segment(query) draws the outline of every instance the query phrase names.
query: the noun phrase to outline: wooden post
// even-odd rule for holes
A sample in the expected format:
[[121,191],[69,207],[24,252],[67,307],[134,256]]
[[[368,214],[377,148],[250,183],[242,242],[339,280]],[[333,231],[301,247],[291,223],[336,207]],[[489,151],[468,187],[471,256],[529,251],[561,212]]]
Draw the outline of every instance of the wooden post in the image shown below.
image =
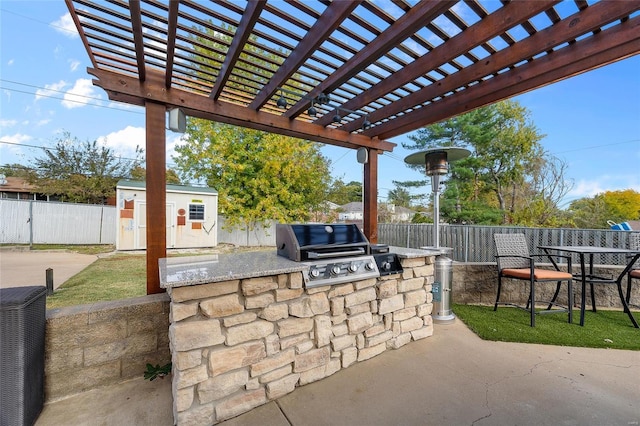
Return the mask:
[[146,231],[147,281],[147,294],[161,293],[165,290],[160,287],[158,259],[166,257],[166,120],[166,105],[147,101],[145,105],[146,109],[146,219],[147,226]]
[[378,151],[373,149],[369,149],[368,161],[364,165],[364,192],[363,231],[370,243],[374,244],[378,242],[377,223],[377,206],[378,164]]
[[54,284],[53,269],[51,268],[47,268],[45,272],[45,280],[47,292],[47,296],[53,295],[54,291]]

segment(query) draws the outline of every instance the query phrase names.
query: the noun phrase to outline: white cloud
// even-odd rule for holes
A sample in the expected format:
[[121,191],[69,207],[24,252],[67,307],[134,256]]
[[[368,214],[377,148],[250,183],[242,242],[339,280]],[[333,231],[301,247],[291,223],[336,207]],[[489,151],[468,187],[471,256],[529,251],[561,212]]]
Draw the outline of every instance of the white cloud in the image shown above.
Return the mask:
[[44,88],[36,90],[36,101],[44,97],[54,96],[60,92],[67,84],[64,80],[60,80],[59,82],[50,84],[46,84]]
[[13,144],[18,144],[26,142],[32,139],[32,137],[28,135],[17,133],[13,135],[4,135],[0,136],[0,138],[3,142],[7,142]]
[[69,13],[62,16],[57,20],[49,24],[55,29],[55,30],[69,38],[75,38],[79,37],[76,27]]
[[166,156],[167,162],[173,162],[173,158],[178,156],[175,150],[176,146],[182,142],[183,134],[178,134],[171,132],[167,134],[166,145]]
[[99,96],[95,91],[90,79],[78,79],[75,83],[74,87],[72,88],[64,94],[64,99],[62,102],[63,106],[69,109],[81,107],[91,103],[95,98],[99,98]]
[[9,120],[10,119],[0,119],[0,127],[11,127],[16,125],[17,124],[17,120],[13,119]]
[[596,195],[609,191],[618,191],[628,189],[632,189],[640,192],[640,176],[631,174],[633,175],[607,175],[597,176],[593,179],[587,180],[583,179],[578,182],[566,197],[570,199],[574,199],[588,197],[590,198]]
[[138,127],[128,126],[125,128],[98,138],[99,143],[113,149],[114,153],[123,157],[132,158],[135,156],[135,149],[137,145],[144,150],[145,145],[146,135],[145,127]]
[[[145,156],[144,152],[146,144],[146,131],[144,127],[139,127],[127,126],[126,128],[110,133],[105,136],[101,136],[97,138],[98,142],[112,149],[115,154],[127,158],[134,158],[136,145],[143,150],[142,160]],[[180,143],[181,139],[184,135],[167,131],[166,136],[166,162],[172,163],[172,157],[176,156],[175,147]]]
[[42,119],[36,123],[36,126],[42,126],[47,124],[51,122],[53,120],[49,119]]
[[0,144],[0,158],[2,158],[3,163],[10,163],[15,162],[18,160],[13,160],[11,156],[18,156],[22,155],[23,151],[21,144],[31,141],[32,137],[24,134],[17,133],[12,135],[4,135],[0,134],[0,141],[3,141]]
[[70,69],[72,72],[76,71],[81,63],[80,61],[72,59],[69,59],[68,61],[70,65]]
[[7,65],[10,66],[14,64],[14,59],[9,59],[11,60],[7,61]]

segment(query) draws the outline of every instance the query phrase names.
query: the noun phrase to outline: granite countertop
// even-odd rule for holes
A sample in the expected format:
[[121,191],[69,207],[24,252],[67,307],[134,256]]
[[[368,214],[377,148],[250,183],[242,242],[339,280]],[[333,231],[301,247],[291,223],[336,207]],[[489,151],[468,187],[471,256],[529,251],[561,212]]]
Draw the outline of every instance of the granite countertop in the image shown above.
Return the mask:
[[[262,251],[238,253],[219,254],[179,257],[165,258],[159,259],[160,283],[161,288],[170,288],[265,276],[269,276],[302,271],[308,268],[307,264],[293,261],[287,258],[280,256],[274,251]],[[390,253],[395,253],[400,258],[415,258],[429,256],[435,256],[440,253],[433,250],[415,249],[398,247],[390,247]]]
[[389,246],[389,252],[396,254],[400,258],[414,258],[430,256],[436,256],[440,254],[439,250],[408,248],[399,247],[395,246]]
[[301,271],[309,267],[304,264],[292,261],[287,258],[277,255],[275,250],[271,251],[264,251],[237,253],[165,258],[159,259],[160,279],[160,286],[164,288],[177,287],[256,277],[276,275]]

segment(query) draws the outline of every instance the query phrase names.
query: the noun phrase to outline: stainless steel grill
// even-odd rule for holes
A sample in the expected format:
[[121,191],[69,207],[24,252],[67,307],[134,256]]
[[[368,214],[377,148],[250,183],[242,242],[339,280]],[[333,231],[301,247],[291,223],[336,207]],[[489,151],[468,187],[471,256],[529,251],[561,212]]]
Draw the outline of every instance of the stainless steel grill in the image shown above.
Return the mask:
[[306,287],[316,287],[379,277],[380,273],[375,259],[370,253],[370,246],[368,240],[355,224],[277,224],[276,229],[276,243],[278,255],[286,257],[292,260],[304,263],[310,267],[303,272]]

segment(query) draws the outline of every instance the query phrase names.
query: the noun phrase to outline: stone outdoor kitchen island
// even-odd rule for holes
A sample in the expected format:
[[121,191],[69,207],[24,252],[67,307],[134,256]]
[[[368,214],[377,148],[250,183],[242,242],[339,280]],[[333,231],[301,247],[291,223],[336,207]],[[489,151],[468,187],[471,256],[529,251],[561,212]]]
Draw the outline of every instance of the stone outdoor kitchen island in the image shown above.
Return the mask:
[[171,300],[170,327],[169,332],[173,366],[172,384],[174,420],[177,425],[210,425],[236,416],[294,391],[296,387],[322,379],[354,364],[433,334],[431,289],[434,277],[434,259],[437,253],[423,250],[393,248],[403,267],[403,273],[322,287],[305,288],[302,271],[308,266],[266,251],[245,253],[169,258],[160,260],[161,285],[168,290]]

